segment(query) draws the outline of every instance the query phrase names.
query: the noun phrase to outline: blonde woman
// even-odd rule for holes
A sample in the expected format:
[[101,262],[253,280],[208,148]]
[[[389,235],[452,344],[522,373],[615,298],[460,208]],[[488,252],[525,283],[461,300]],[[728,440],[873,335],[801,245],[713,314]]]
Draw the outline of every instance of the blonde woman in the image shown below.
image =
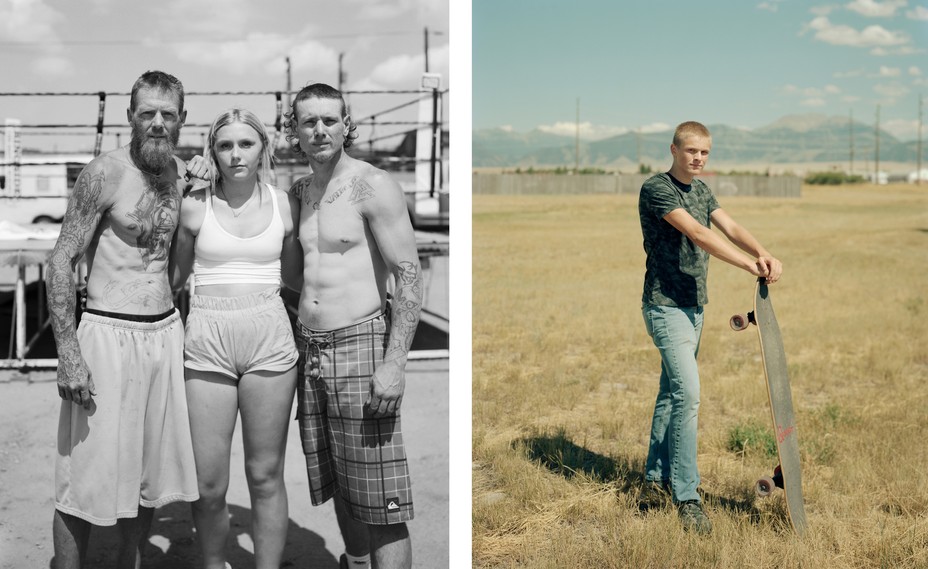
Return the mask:
[[282,279],[293,288],[300,289],[302,254],[297,240],[299,205],[295,198],[273,186],[273,157],[265,127],[253,113],[236,107],[219,115],[211,126],[203,158],[194,158],[188,167],[193,175],[210,180],[208,186],[191,191],[183,200],[180,223],[174,245],[174,286],[179,287],[186,281],[192,265],[194,283],[186,325],[185,356],[186,389],[200,497],[193,505],[193,515],[206,569],[226,568],[225,546],[229,533],[229,514],[226,499],[232,438],[237,418],[241,413],[246,476],[251,498],[256,567],[278,569],[286,539],[288,520],[288,503],[283,473],[287,431],[295,391],[297,355],[292,330],[279,290]]

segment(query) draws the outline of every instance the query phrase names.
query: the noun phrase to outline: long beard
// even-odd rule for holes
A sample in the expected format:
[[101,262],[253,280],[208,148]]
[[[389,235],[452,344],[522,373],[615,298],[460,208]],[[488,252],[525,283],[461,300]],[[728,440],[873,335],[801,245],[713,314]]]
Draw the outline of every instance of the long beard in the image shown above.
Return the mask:
[[145,169],[155,172],[160,172],[173,158],[179,138],[179,130],[169,131],[169,137],[165,139],[149,138],[144,130],[133,124],[132,131],[132,137],[130,143],[130,150],[134,159],[138,161],[139,165]]

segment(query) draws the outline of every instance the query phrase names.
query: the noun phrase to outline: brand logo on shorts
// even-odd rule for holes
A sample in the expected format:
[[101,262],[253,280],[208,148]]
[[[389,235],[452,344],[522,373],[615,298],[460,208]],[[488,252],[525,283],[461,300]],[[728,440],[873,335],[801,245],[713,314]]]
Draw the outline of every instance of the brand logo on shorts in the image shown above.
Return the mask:
[[399,499],[397,498],[389,498],[386,502],[386,507],[388,511],[395,511],[400,510]]

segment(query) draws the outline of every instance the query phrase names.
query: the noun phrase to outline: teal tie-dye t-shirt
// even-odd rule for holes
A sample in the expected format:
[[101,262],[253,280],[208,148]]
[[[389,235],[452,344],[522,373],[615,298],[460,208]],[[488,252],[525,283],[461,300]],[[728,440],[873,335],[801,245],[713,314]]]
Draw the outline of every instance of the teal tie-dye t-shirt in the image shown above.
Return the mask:
[[709,302],[706,287],[709,254],[662,218],[673,210],[682,207],[702,225],[710,227],[710,214],[720,207],[708,186],[700,180],[694,179],[691,185],[682,184],[667,173],[651,176],[642,186],[639,197],[639,215],[646,258],[646,271],[642,301],[646,304],[683,307],[703,306]]

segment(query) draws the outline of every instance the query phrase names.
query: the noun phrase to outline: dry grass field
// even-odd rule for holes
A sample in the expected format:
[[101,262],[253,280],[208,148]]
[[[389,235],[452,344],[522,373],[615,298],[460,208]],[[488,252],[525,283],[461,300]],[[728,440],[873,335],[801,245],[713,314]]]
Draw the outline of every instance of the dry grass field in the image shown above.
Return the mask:
[[699,359],[702,390],[699,430],[699,462],[703,491],[715,531],[707,538],[684,533],[673,507],[642,510],[638,500],[660,360],[644,328],[640,307],[644,259],[635,196],[473,196],[473,561],[474,567],[579,568],[751,567],[866,568],[928,568],[928,188],[909,186],[851,186],[827,188],[804,186],[801,199],[724,198],[720,204],[784,262],[784,277],[771,290],[787,353],[798,426],[809,531],[802,539],[791,533],[781,490],[765,500],[753,495],[754,480],[773,471],[770,419],[756,331],[731,332],[728,316],[752,309],[754,281],[750,275],[713,258],[709,272],[709,298]]

